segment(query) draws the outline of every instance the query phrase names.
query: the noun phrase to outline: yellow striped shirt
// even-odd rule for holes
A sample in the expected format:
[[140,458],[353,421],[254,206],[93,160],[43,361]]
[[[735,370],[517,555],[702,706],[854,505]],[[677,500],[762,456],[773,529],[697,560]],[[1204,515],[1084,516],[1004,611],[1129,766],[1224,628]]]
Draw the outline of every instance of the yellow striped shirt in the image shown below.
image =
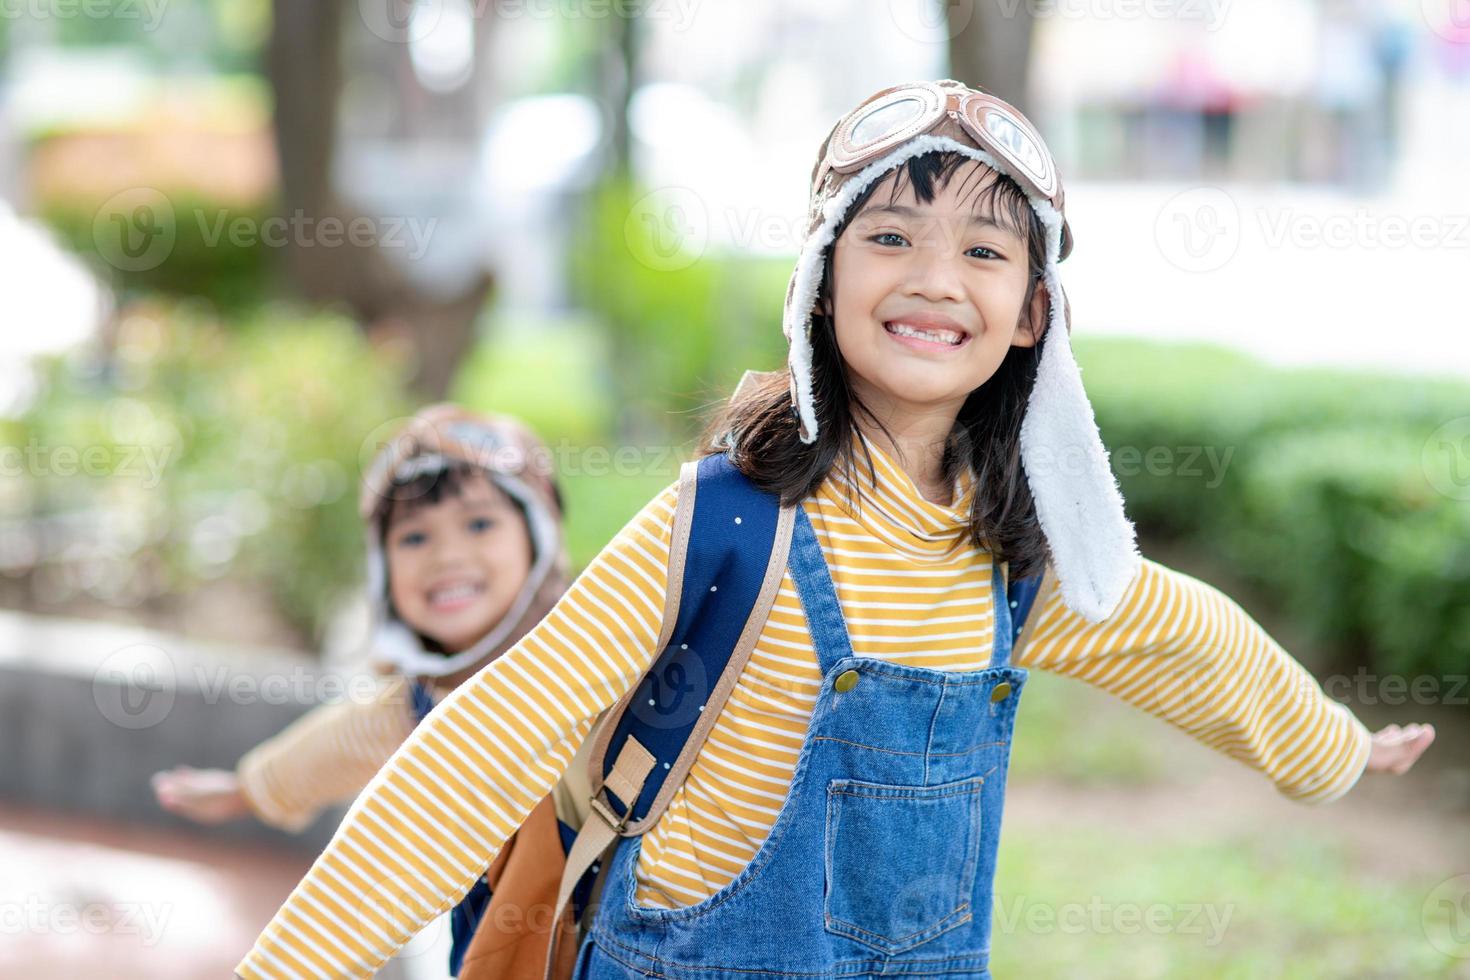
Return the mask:
[[[630,521],[577,579],[565,597],[521,642],[457,690],[408,738],[358,798],[336,835],[236,969],[245,978],[366,977],[429,920],[458,901],[513,831],[564,771],[598,715],[638,681],[658,651],[676,492],[672,484]],[[1370,735],[1345,707],[1326,698],[1317,682],[1228,597],[1188,576],[1146,560],[1118,610],[1104,623],[1091,625],[1054,598],[1033,613],[1026,631],[1035,631],[1015,663],[1090,681],[1266,774],[1282,793],[1305,802],[1327,802],[1347,792],[1366,766]],[[856,655],[939,669],[976,671],[989,662],[992,630],[991,555],[965,541],[970,475],[957,480],[952,507],[925,500],[902,469],[868,440],[877,480],[862,487],[858,505],[849,509],[846,479],[836,471],[802,504],[828,562]],[[637,900],[650,906],[683,907],[710,896],[740,873],[768,834],[785,799],[821,680],[798,595],[788,573],[752,655],[693,767],[664,816],[645,837],[638,869]]]

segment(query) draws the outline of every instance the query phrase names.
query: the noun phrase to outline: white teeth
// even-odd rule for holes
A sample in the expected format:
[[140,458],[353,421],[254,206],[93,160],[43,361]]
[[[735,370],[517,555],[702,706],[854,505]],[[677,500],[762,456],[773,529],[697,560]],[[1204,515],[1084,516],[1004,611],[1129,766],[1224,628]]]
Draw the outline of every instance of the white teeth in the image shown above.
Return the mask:
[[438,603],[451,602],[476,595],[479,591],[479,587],[475,585],[464,584],[437,590],[430,593],[429,599],[431,603]]
[[890,323],[886,325],[889,331],[898,335],[911,337],[932,342],[953,345],[959,344],[963,338],[961,334],[954,331],[944,330],[930,331],[922,330],[899,323]]

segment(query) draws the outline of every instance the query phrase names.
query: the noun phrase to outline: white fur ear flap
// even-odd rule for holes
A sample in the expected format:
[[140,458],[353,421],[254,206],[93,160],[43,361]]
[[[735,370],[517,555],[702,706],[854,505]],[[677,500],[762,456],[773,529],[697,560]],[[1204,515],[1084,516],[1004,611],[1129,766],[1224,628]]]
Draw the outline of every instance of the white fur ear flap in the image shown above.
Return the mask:
[[[1133,525],[1126,519],[1122,496],[1112,473],[1070,344],[1062,302],[1054,302],[1040,364],[1021,432],[1022,459],[1042,529],[1050,546],[1065,605],[1093,623],[1103,621],[1114,611],[1137,572],[1140,564]],[[1045,270],[1049,296],[1062,296],[1054,262]]]

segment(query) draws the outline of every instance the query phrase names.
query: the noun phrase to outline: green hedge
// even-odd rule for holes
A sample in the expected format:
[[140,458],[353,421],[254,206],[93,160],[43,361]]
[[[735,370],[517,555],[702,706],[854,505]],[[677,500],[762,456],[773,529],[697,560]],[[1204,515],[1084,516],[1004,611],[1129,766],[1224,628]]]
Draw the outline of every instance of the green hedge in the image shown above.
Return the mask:
[[1470,658],[1470,486],[1462,486],[1470,452],[1441,427],[1470,415],[1470,383],[1365,372],[1279,369],[1215,347],[1097,339],[1077,345],[1079,362],[1132,517],[1143,532],[1183,541],[1227,562],[1237,574],[1270,590],[1283,608],[1344,662],[1356,657],[1384,672],[1463,671]]

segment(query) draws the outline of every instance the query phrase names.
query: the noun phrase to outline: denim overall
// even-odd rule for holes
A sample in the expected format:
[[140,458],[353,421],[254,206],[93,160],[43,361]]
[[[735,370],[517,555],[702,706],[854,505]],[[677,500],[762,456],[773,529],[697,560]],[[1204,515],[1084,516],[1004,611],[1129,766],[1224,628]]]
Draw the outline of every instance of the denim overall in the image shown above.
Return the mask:
[[993,882],[1013,724],[1026,670],[1008,665],[1013,637],[1005,583],[998,563],[994,574],[995,640],[989,668],[964,673],[909,666],[854,655],[832,580],[809,519],[798,505],[788,564],[806,615],[824,680],[787,797],[771,832],[746,868],[720,891],[693,906],[671,909],[640,906],[634,901],[641,837],[622,838],[613,852],[596,916],[578,954],[575,980],[655,976],[690,980],[777,977],[942,976],[988,979]]

